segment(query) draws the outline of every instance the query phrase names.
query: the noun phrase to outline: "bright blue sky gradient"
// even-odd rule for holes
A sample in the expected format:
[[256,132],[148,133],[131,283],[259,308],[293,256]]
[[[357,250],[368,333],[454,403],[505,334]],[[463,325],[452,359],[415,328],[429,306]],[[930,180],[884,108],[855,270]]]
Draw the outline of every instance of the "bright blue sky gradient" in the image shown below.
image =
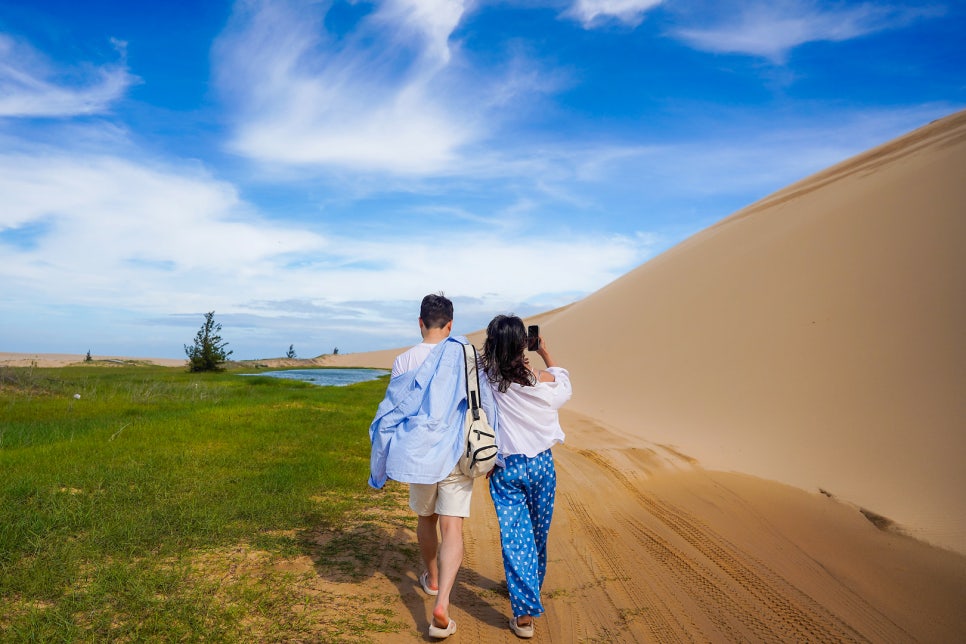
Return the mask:
[[457,303],[457,333],[481,329],[495,312],[530,314],[578,300],[699,230],[779,188],[966,105],[966,7],[960,2],[857,2],[668,0],[293,2],[66,2],[5,0],[0,15],[0,350],[182,357],[207,311],[214,310],[236,359],[281,356],[292,344],[300,356],[405,346],[417,341],[418,300],[427,292],[444,291]]

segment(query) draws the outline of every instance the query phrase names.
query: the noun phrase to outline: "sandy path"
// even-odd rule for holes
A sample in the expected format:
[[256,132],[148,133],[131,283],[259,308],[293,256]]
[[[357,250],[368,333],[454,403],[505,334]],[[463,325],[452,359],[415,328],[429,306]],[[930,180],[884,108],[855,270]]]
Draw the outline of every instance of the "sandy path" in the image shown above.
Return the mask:
[[[582,642],[789,641],[954,641],[966,633],[966,618],[959,609],[966,604],[966,558],[873,527],[855,508],[826,497],[740,475],[705,472],[672,450],[610,432],[585,417],[564,413],[569,441],[554,449],[558,470],[558,497],[550,544],[550,563],[544,591],[547,614],[537,621],[537,641]],[[453,642],[517,642],[507,627],[508,601],[505,594],[496,521],[484,484],[477,482],[473,518],[466,524],[466,557],[453,597],[453,617],[460,627]],[[432,602],[415,588],[415,570],[412,589],[403,588],[396,607],[397,619],[412,626],[407,632],[375,637],[384,642],[429,640],[424,634]]]

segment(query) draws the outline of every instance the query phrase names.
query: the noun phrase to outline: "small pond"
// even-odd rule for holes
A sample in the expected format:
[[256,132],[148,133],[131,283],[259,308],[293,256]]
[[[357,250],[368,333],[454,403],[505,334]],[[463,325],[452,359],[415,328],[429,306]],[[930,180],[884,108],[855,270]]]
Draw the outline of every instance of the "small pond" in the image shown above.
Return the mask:
[[279,371],[271,371],[249,374],[239,374],[249,376],[265,376],[286,379],[300,380],[321,386],[344,386],[360,382],[374,380],[389,373],[389,371],[377,369],[347,368],[331,368],[327,369],[299,369]]

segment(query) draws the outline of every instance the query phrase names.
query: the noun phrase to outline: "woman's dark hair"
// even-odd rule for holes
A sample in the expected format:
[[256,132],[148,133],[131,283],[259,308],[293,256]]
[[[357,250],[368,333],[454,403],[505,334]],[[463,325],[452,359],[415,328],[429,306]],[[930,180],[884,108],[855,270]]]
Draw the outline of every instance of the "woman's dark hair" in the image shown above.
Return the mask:
[[483,354],[483,365],[486,373],[491,381],[497,383],[500,392],[505,392],[513,382],[525,386],[535,385],[535,378],[527,366],[524,354],[527,343],[527,332],[523,321],[517,316],[497,315],[488,325]]

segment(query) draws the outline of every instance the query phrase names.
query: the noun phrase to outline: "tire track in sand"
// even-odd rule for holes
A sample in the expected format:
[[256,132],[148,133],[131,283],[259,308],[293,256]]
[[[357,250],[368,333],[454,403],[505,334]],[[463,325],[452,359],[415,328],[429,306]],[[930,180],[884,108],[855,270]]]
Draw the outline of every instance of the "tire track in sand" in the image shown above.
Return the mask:
[[[598,611],[615,617],[595,620],[590,630],[598,631],[602,641],[655,641],[668,642],[691,641],[687,633],[697,629],[694,623],[689,628],[679,622],[678,615],[684,614],[680,606],[671,608],[664,599],[671,595],[652,591],[650,583],[641,583],[642,576],[637,561],[629,561],[619,553],[624,549],[613,547],[618,535],[613,531],[603,529],[591,514],[587,506],[571,493],[562,495],[574,524],[582,528],[572,534],[571,543],[579,544],[584,551],[579,558],[582,570],[571,578],[593,580],[572,591],[584,597],[590,589],[598,590],[590,599],[606,602],[608,611]],[[579,631],[584,631],[579,609],[574,617]],[[658,574],[647,574],[642,577],[649,580],[660,579]],[[634,569],[629,569],[625,562],[634,564]],[[634,628],[638,621],[644,628]]]
[[[626,529],[637,535],[640,544],[692,593],[693,598],[723,636],[732,641],[745,639],[730,626],[732,618],[739,623],[746,636],[754,640],[809,641],[868,641],[865,636],[751,555],[741,551],[698,519],[644,491],[599,452],[578,449],[579,454],[607,472],[639,506],[701,556],[694,558],[658,532],[625,514],[619,518]],[[896,632],[896,625],[882,615],[876,614],[869,620],[873,625],[873,637],[887,639],[904,635]],[[765,610],[771,614],[767,619],[761,615]],[[741,592],[724,592],[727,587]]]

